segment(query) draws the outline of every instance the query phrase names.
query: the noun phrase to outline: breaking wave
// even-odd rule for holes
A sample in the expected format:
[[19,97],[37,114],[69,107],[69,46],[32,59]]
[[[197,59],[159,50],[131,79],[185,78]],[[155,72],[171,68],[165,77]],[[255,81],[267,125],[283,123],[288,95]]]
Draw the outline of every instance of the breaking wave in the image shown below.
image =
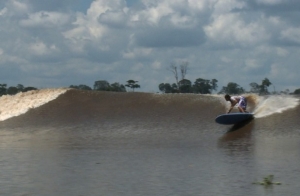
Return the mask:
[[277,113],[281,113],[287,110],[294,108],[299,105],[299,100],[298,98],[287,95],[271,95],[273,96],[261,97],[257,97],[257,104],[255,109],[253,112],[256,118],[259,118],[264,117]]
[[[28,117],[25,122],[32,120],[35,126],[37,122],[50,124],[54,122],[75,123],[86,123],[87,120],[94,121],[98,124],[102,122],[106,124],[113,122],[135,121],[141,123],[152,122],[160,122],[164,121],[171,122],[175,124],[184,121],[196,124],[200,121],[208,123],[213,123],[216,116],[226,112],[230,104],[226,101],[222,95],[176,94],[131,93],[100,92],[98,91],[85,91],[66,88],[59,88],[55,89],[44,89],[31,91],[17,94],[12,96],[8,95],[0,97],[0,121],[4,121],[13,117],[20,116],[18,119]],[[287,95],[279,95],[261,96],[254,94],[245,95],[248,101],[247,111],[254,113],[256,118],[260,118],[283,112],[295,108],[299,105],[299,98]],[[231,112],[239,112],[236,108]],[[28,113],[21,117],[24,113]]]
[[0,121],[2,121],[10,118],[16,116],[18,116],[25,113],[29,110],[35,108],[36,108],[49,102],[55,99],[60,95],[66,92],[68,89],[64,88],[61,88],[57,89],[46,89],[36,90],[25,92],[21,92],[15,95],[5,95],[1,97],[0,98]]

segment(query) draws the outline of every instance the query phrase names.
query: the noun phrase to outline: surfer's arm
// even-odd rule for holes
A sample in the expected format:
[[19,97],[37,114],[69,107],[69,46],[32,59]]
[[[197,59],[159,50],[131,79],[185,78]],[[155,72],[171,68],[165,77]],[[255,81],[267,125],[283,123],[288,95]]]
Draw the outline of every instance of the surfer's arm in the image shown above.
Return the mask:
[[231,105],[230,108],[227,113],[230,113],[233,108],[236,104],[237,102],[232,100],[230,101]]
[[233,108],[233,106],[231,106],[227,113],[230,113]]

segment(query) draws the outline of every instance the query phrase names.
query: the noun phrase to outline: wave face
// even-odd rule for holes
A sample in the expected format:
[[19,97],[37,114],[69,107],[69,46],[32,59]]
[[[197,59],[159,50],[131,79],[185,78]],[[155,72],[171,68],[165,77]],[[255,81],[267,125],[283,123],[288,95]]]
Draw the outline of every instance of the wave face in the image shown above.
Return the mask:
[[[117,130],[124,132],[133,132],[149,130],[182,129],[190,128],[215,129],[216,124],[214,120],[217,115],[224,113],[228,110],[229,103],[224,100],[223,96],[215,95],[173,94],[130,93],[99,92],[91,91],[83,91],[71,89],[46,89],[22,93],[12,96],[4,96],[0,98],[0,121],[1,128],[34,127],[89,127],[89,129]],[[278,124],[288,118],[289,127],[295,127],[299,126],[298,120],[299,114],[299,98],[291,96],[267,96],[263,97],[251,94],[246,96],[248,101],[248,110],[254,113],[257,122],[265,122],[261,124]]]

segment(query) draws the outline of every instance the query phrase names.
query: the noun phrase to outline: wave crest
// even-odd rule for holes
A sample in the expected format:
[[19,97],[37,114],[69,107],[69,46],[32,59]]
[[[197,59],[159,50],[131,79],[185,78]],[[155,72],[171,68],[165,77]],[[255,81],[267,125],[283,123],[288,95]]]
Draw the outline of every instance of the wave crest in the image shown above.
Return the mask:
[[21,92],[15,95],[5,95],[1,97],[0,98],[0,121],[2,121],[10,118],[16,116],[18,116],[25,113],[30,109],[36,108],[49,102],[55,99],[60,95],[64,93],[69,89],[65,88],[59,88],[57,89],[48,89],[34,90],[26,92]]

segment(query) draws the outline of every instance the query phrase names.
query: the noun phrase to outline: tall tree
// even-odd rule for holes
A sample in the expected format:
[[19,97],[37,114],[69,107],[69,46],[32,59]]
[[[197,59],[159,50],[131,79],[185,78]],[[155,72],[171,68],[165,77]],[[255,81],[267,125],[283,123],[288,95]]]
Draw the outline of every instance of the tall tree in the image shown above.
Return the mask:
[[169,70],[174,74],[175,79],[177,86],[178,87],[179,87],[178,74],[178,72],[177,67],[175,63],[171,63]]
[[180,65],[181,79],[182,80],[184,80],[187,73],[187,68],[189,64],[189,62],[185,61],[183,61]]
[[126,85],[124,86],[131,88],[134,93],[134,89],[136,88],[140,88],[140,85],[136,83],[139,81],[129,80],[128,80]]
[[260,92],[260,94],[269,94],[268,89],[268,87],[272,84],[269,80],[268,78],[264,78],[266,79],[262,80],[262,83],[260,87],[261,87]]
[[[178,89],[180,89],[180,84],[178,76],[178,68],[176,64],[177,63],[172,62],[174,63],[171,63],[169,70],[173,73],[175,78]],[[184,61],[180,64],[180,68],[181,80],[184,80],[187,73],[187,71],[189,63],[188,61]]]

